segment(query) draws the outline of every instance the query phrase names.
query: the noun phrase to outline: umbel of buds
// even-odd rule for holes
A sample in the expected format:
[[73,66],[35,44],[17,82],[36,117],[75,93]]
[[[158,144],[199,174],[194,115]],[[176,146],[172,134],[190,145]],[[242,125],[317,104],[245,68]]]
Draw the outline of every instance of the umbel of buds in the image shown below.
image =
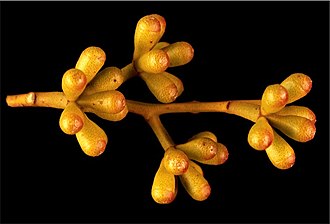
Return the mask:
[[164,103],[172,103],[177,97],[181,95],[184,90],[183,84],[178,77],[166,71],[167,67],[174,67],[184,65],[190,62],[194,55],[194,50],[189,43],[182,41],[176,42],[171,44],[167,42],[159,42],[165,31],[166,25],[165,19],[162,16],[155,14],[142,17],[138,22],[135,30],[134,43],[133,65],[136,71],[145,82],[149,89],[159,102]]
[[153,198],[157,203],[164,204],[172,202],[176,197],[178,189],[178,181],[179,179],[185,189],[192,198],[198,201],[202,201],[208,198],[211,192],[211,188],[208,182],[204,177],[202,168],[195,162],[211,165],[221,165],[228,159],[228,149],[222,144],[217,142],[217,137],[212,133],[208,131],[204,131],[195,135],[187,142],[183,144],[179,144],[169,148],[165,152],[155,176],[154,179],[151,193]]
[[67,103],[60,117],[59,123],[63,132],[70,135],[75,135],[83,151],[90,156],[97,156],[103,153],[106,147],[108,140],[106,133],[98,125],[88,118],[84,112],[92,112],[102,118],[114,121],[121,120],[128,112],[124,96],[121,92],[117,91],[118,83],[117,79],[120,80],[121,74],[121,70],[116,68],[107,68],[100,72],[99,71],[105,62],[106,56],[105,52],[101,48],[95,47],[89,47],[83,51],[78,60],[75,67],[65,72],[62,79],[62,88],[64,95],[67,99]]
[[272,127],[272,126],[289,137],[299,142],[306,142],[314,138],[316,130],[315,124],[316,120],[316,116],[311,110],[306,107],[300,106],[287,106],[287,104],[291,103],[307,95],[312,87],[312,80],[307,76],[300,73],[296,73],[291,75],[280,84],[269,85],[264,91],[261,101],[260,108],[261,115],[259,117],[251,128],[248,135],[248,141],[251,147],[257,150],[265,150],[270,160],[274,166],[280,169],[287,169],[293,166],[295,161],[295,155],[294,151],[291,147]]
[[[194,49],[189,43],[182,41],[171,43],[160,41],[165,31],[166,21],[161,15],[153,14],[142,17],[137,23],[134,36],[134,51],[132,61],[121,69],[113,66],[103,68],[106,60],[106,54],[101,48],[94,46],[88,47],[81,53],[75,66],[64,72],[62,79],[62,92],[32,92],[25,94],[7,96],[6,101],[9,106],[14,107],[31,106],[63,109],[59,119],[59,125],[62,131],[66,134],[75,136],[83,152],[90,157],[100,156],[106,148],[108,143],[108,136],[101,127],[88,118],[87,113],[92,113],[108,121],[117,122],[125,118],[128,112],[143,116],[154,132],[164,150],[164,154],[155,173],[151,191],[151,195],[155,202],[162,204],[167,204],[173,202],[177,195],[179,181],[192,199],[199,201],[207,200],[211,193],[211,186],[204,176],[202,165],[209,165],[214,166],[223,164],[227,161],[229,153],[226,146],[218,141],[216,135],[209,131],[202,131],[190,138],[186,143],[175,144],[160,119],[160,115],[170,113],[184,113],[217,112],[232,114],[239,116],[254,122],[248,133],[247,141],[250,146],[259,151],[265,151],[270,161],[276,168],[284,170],[293,166],[295,162],[295,154],[292,148],[277,131],[299,142],[307,142],[314,138],[316,131],[316,116],[308,107],[289,105],[307,95],[312,87],[312,82],[309,76],[301,73],[293,73],[280,83],[267,86],[262,95],[260,100],[236,100],[216,102],[194,102],[173,103],[184,91],[183,83],[178,77],[166,71],[167,68],[185,65],[193,59]],[[142,78],[152,94],[160,103],[147,103],[126,99],[124,95],[118,90],[124,82],[133,77],[138,77]]]

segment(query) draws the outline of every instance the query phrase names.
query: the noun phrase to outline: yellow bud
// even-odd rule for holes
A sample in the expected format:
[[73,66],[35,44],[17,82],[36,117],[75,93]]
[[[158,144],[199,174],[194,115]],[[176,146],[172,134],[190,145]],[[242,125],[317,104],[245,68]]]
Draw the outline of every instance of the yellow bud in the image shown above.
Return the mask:
[[172,44],[171,44],[163,48],[162,49],[167,53],[169,57],[170,63],[169,67],[172,67],[184,65],[190,62],[192,59],[194,55],[194,50],[192,46],[189,43],[185,42],[177,42]]
[[149,89],[152,93],[157,99],[159,101],[163,103],[170,103],[176,100],[176,99],[179,95],[179,90],[175,83],[172,80],[165,76],[161,74],[152,74],[144,72],[143,71],[140,75],[141,77],[146,83]]
[[104,64],[106,59],[106,55],[104,51],[101,48],[92,46],[85,49],[80,56],[76,64],[75,68],[80,70],[84,72],[87,78],[87,82],[90,82],[101,68]]
[[162,160],[154,178],[152,187],[151,192],[152,197],[154,201],[160,204],[168,204],[172,202],[175,198],[177,193],[177,183],[176,178],[172,173],[168,172],[164,166],[163,160]]
[[108,91],[98,92],[91,95],[84,95],[80,97],[76,102],[84,108],[83,110],[91,111],[107,113],[115,114],[118,113],[123,110],[126,104],[125,98],[123,94],[120,92],[116,90],[110,90]]
[[280,116],[282,115],[271,114],[273,115],[268,115],[267,117],[271,125],[278,129],[289,137],[297,141],[302,142],[306,142],[314,138],[316,131],[315,123],[312,121],[304,117],[296,116],[292,115]]
[[152,48],[155,49],[161,49],[169,45],[171,45],[167,42],[159,42]]
[[85,115],[84,114],[79,108],[75,102],[69,102],[67,106],[66,106],[61,114],[59,122],[60,127],[63,132],[70,135],[76,134],[78,132],[83,128],[84,124]]
[[288,101],[288,93],[286,89],[282,86],[279,84],[275,84],[273,85],[269,85],[265,90],[262,96],[261,103],[261,113],[262,115],[266,115],[272,113],[274,113],[284,108]]
[[178,91],[178,96],[180,96],[184,90],[184,88],[183,84],[181,80],[175,76],[167,72],[163,72],[159,74],[162,75],[171,80],[175,85]]
[[81,70],[77,69],[69,69],[69,70],[65,72],[62,78],[62,89],[66,97],[69,101],[75,101],[80,95],[84,90],[87,84],[87,80],[86,76]]
[[107,67],[98,73],[90,83],[89,83],[84,92],[84,95],[89,95],[94,93],[99,92],[110,90],[114,90],[118,88],[123,82],[124,80],[121,69],[120,69],[116,67]]
[[276,113],[276,114],[284,116],[287,115],[293,115],[307,118],[308,119],[314,123],[316,122],[316,116],[313,112],[313,111],[306,107],[302,106],[297,106],[291,105],[293,106],[287,106],[283,108],[283,109]]
[[216,134],[215,136],[212,132],[208,131],[204,131],[202,132],[201,132],[195,135],[191,138],[191,140],[202,137],[211,139],[212,140],[215,142],[217,142],[217,139]]
[[208,160],[195,160],[197,161],[204,164],[211,165],[220,165],[226,162],[228,158],[229,154],[226,146],[221,143],[216,143],[217,145],[217,151],[216,155],[212,158]]
[[137,71],[140,72],[156,73],[160,73],[166,70],[170,64],[168,55],[162,50],[156,49],[148,52],[144,54],[136,60],[134,64]]
[[175,175],[180,175],[186,172],[188,168],[189,164],[189,160],[186,154],[180,150],[173,148],[175,147],[169,147],[164,154],[164,159],[163,164],[164,162],[164,167],[171,173]]
[[195,168],[196,171],[197,169],[198,173],[200,173],[203,177],[204,174],[202,168],[196,163],[191,160],[189,162],[189,166],[193,166],[191,167]]
[[290,145],[280,136],[274,131],[274,139],[272,144],[265,150],[267,154],[268,157],[273,165],[279,169],[286,169],[290,168],[294,165],[295,161],[295,155],[294,151]]
[[127,105],[126,105],[123,110],[117,113],[112,114],[110,113],[106,113],[93,110],[88,111],[91,112],[102,118],[106,120],[112,121],[116,122],[114,121],[119,121],[125,118],[128,112],[128,108]]
[[287,89],[288,93],[288,103],[294,102],[295,101],[303,97],[309,93],[312,87],[312,81],[309,76],[306,75],[301,73],[294,73],[285,79],[281,84],[283,86]]
[[103,153],[106,147],[108,140],[106,133],[96,124],[92,121],[85,115],[85,122],[83,127],[77,134],[76,132],[76,137],[78,141],[80,146],[85,154],[89,156],[95,157],[98,156]]
[[189,166],[187,172],[182,175],[179,176],[181,182],[184,187],[188,193],[194,200],[201,201],[206,200],[209,196],[211,192],[211,188],[208,182],[199,171],[196,170],[193,166]]
[[248,135],[248,142],[251,147],[257,150],[263,150],[270,146],[272,142],[274,137],[272,128],[265,117],[260,117],[252,127],[249,132]]
[[138,22],[135,30],[134,39],[134,48],[133,61],[134,61],[142,55],[146,53],[152,49],[159,41],[163,35],[165,31],[166,26],[166,22],[164,18],[161,16],[156,14],[153,14],[142,17]]
[[191,159],[200,161],[201,160],[208,160],[213,158],[217,153],[217,143],[212,140],[208,138],[200,137],[202,138],[197,138],[189,141],[186,143],[177,145],[176,148],[181,150],[186,153],[189,158]]

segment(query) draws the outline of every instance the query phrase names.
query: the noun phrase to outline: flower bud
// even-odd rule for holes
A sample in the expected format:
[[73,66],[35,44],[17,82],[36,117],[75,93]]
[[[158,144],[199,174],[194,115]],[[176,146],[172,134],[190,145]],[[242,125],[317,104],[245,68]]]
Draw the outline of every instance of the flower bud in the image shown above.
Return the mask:
[[152,48],[155,49],[161,49],[168,46],[169,45],[171,45],[167,42],[159,42]]
[[85,49],[80,56],[76,64],[75,68],[80,70],[84,72],[87,78],[87,82],[90,82],[101,68],[104,64],[106,59],[106,55],[104,51],[101,48],[92,46]]
[[83,128],[84,124],[85,115],[84,114],[79,108],[75,102],[69,102],[67,106],[64,109],[61,114],[59,122],[60,127],[63,132],[70,135],[76,134],[78,132]]
[[76,137],[78,141],[80,146],[85,154],[89,156],[95,157],[98,156],[103,153],[106,147],[108,140],[106,133],[96,124],[92,121],[85,115],[85,122],[83,127],[77,134],[76,132]]
[[181,182],[184,187],[188,193],[193,199],[198,201],[202,201],[206,200],[209,196],[211,192],[211,188],[208,182],[199,171],[196,170],[193,166],[189,166],[187,172],[179,176]]
[[272,126],[278,129],[289,137],[299,142],[306,142],[314,138],[316,130],[315,123],[308,119],[304,117],[297,116],[291,115],[282,116],[280,115],[273,114],[268,116],[267,117],[269,121]]
[[294,165],[295,161],[295,155],[294,151],[290,145],[280,136],[274,131],[274,139],[272,144],[265,150],[266,152],[268,157],[273,165],[279,169],[286,169],[290,168]]
[[168,172],[166,168],[164,166],[163,160],[162,160],[154,178],[152,187],[151,192],[152,197],[154,201],[160,204],[168,204],[172,202],[175,198],[177,193],[177,183],[176,178],[172,173]]
[[164,166],[169,172],[175,175],[180,175],[186,172],[188,168],[189,164],[189,160],[186,154],[180,150],[173,148],[175,147],[169,147],[164,154],[164,161],[163,159]]
[[69,70],[65,72],[62,78],[62,89],[66,97],[69,101],[75,101],[81,94],[84,90],[87,84],[87,80],[86,76],[81,70],[77,69],[69,69]]
[[212,140],[215,142],[217,142],[217,139],[216,134],[215,136],[212,132],[208,131],[204,131],[202,132],[201,132],[193,136],[190,140],[191,140],[202,137],[211,139]]
[[186,143],[177,145],[176,148],[181,150],[186,153],[189,158],[195,160],[199,161],[202,160],[208,160],[213,158],[217,153],[217,143],[212,140],[208,138],[200,137],[202,138],[197,138],[189,141]]
[[223,164],[227,161],[229,154],[226,146],[221,143],[216,143],[217,145],[217,151],[216,155],[212,158],[207,160],[195,160],[197,161],[204,164],[211,165],[219,165]]
[[125,98],[123,94],[120,92],[116,90],[110,90],[108,91],[98,92],[91,95],[84,95],[80,97],[77,101],[78,104],[90,111],[90,110],[99,112],[115,114],[118,113],[123,110],[126,104]]
[[281,110],[276,113],[278,115],[286,116],[287,115],[293,115],[307,118],[308,119],[314,123],[316,122],[316,116],[313,112],[313,111],[306,107],[302,106],[297,106],[291,105],[293,106],[287,106],[285,107]]
[[192,59],[194,55],[194,50],[190,44],[186,42],[178,42],[171,44],[161,49],[164,50],[167,54],[169,58],[170,62],[169,68],[170,67],[172,67],[184,65],[190,62]]
[[166,22],[164,18],[161,16],[156,14],[152,14],[142,17],[138,22],[135,30],[134,39],[134,48],[133,61],[149,51],[156,45],[163,35],[165,31],[166,26]]
[[112,121],[114,122],[119,121],[125,118],[128,112],[128,108],[127,105],[126,105],[123,110],[117,113],[112,114],[110,113],[101,112],[94,110],[92,110],[88,111],[91,112],[95,114],[101,118],[107,120]]
[[168,78],[165,74],[164,76],[163,73],[159,74],[152,74],[144,72],[143,71],[140,75],[147,85],[149,89],[152,93],[157,99],[159,101],[163,103],[170,103],[176,100],[176,99],[183,90],[179,88],[173,80]]
[[309,93],[312,87],[312,81],[309,76],[306,75],[301,73],[294,73],[285,79],[281,84],[283,86],[287,89],[288,93],[288,103],[294,102],[295,101],[303,97]]
[[200,173],[203,177],[204,174],[202,168],[196,163],[191,160],[189,162],[189,166],[193,166],[191,167],[195,168],[196,171],[197,169],[198,173]]
[[265,117],[259,117],[255,124],[253,125],[248,134],[248,142],[251,147],[257,150],[263,150],[270,146],[272,142],[274,137],[273,134],[273,130],[272,128]]
[[170,64],[168,55],[162,50],[156,49],[148,52],[144,54],[136,60],[134,64],[137,71],[140,72],[156,73],[160,73],[166,70]]
[[84,92],[84,95],[89,95],[98,92],[113,90],[117,89],[123,82],[124,80],[121,69],[120,69],[116,67],[107,67],[98,73],[90,83],[89,83]]
[[269,85],[265,90],[262,96],[261,103],[261,113],[262,115],[266,115],[272,113],[274,113],[284,108],[288,101],[288,93],[286,89],[282,86],[278,84],[273,84],[275,85]]
[[167,72],[161,72],[163,73],[159,73],[159,74],[164,76],[172,81],[175,85],[178,91],[178,96],[180,96],[184,90],[184,88],[183,84],[181,80],[175,76]]

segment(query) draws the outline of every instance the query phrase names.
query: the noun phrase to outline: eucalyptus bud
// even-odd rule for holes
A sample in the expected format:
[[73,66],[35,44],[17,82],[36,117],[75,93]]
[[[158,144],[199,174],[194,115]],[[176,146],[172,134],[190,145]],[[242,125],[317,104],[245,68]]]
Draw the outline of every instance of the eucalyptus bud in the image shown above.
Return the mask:
[[161,49],[164,50],[167,54],[169,58],[170,62],[169,68],[170,67],[172,67],[184,65],[190,62],[192,59],[194,55],[194,50],[192,46],[189,43],[181,41],[182,42],[177,42],[169,45]]
[[193,166],[189,166],[187,172],[179,176],[181,182],[184,187],[188,193],[194,200],[201,201],[206,200],[209,196],[211,192],[211,188],[208,182],[199,171],[194,168]]
[[84,92],[85,95],[89,95],[98,92],[106,91],[111,90],[115,90],[122,84],[124,80],[121,69],[120,69],[116,67],[107,67],[98,73],[90,83],[89,83]]
[[86,107],[88,111],[89,110],[95,111],[98,112],[115,114],[118,113],[123,110],[126,104],[125,98],[123,94],[120,92],[116,90],[110,90],[108,91],[98,92],[91,95],[84,95],[80,97],[77,101],[77,103],[83,107]]
[[148,52],[144,54],[136,60],[134,64],[137,71],[140,72],[156,73],[160,73],[166,70],[170,64],[168,55],[162,50],[156,49]]
[[314,123],[316,122],[316,116],[313,111],[306,107],[302,106],[297,106],[291,105],[293,106],[287,106],[283,108],[283,109],[276,113],[278,115],[286,116],[287,115],[292,115],[297,116],[304,117],[308,119]]
[[152,74],[144,72],[143,71],[140,75],[141,77],[145,82],[149,89],[156,98],[159,101],[163,103],[170,103],[176,100],[176,99],[182,91],[183,91],[181,87],[176,85],[178,84],[171,79],[170,79],[165,75],[162,74],[164,73],[158,74]]
[[208,160],[213,158],[217,153],[217,143],[212,140],[208,138],[202,137],[188,141],[187,143],[177,145],[176,148],[181,150],[186,153],[189,158],[191,159],[200,161],[201,160]]
[[185,153],[180,150],[173,148],[175,147],[170,147],[169,150],[168,148],[164,154],[164,157],[163,162],[166,169],[171,173],[175,175],[180,175],[186,172],[188,168],[189,164],[189,159]]
[[272,128],[265,117],[259,117],[255,124],[253,125],[248,134],[248,142],[251,147],[257,150],[263,150],[269,147],[272,142],[274,137]]
[[312,87],[312,81],[309,76],[306,75],[301,73],[294,73],[285,79],[281,84],[283,86],[287,89],[288,93],[288,103],[294,102],[295,101],[303,97],[309,93]]
[[153,197],[154,201],[160,204],[168,204],[172,202],[175,198],[177,193],[177,183],[176,178],[172,173],[168,172],[166,168],[164,166],[163,160],[162,160],[154,178],[151,191],[152,199]]
[[278,84],[273,84],[275,85],[269,85],[265,90],[262,96],[261,103],[261,113],[262,115],[266,115],[272,113],[274,113],[284,108],[288,101],[288,93],[286,89],[282,86]]
[[294,151],[290,145],[280,136],[274,131],[274,139],[272,143],[266,150],[267,155],[273,165],[279,169],[288,169],[292,167],[294,165],[295,161],[295,155]]
[[138,22],[135,30],[134,39],[134,48],[133,61],[149,51],[156,45],[163,35],[165,31],[166,26],[166,22],[164,18],[161,16],[156,14],[152,14],[142,17]]
[[85,115],[85,119],[84,120],[85,122],[83,127],[77,134],[76,132],[76,137],[81,148],[82,148],[83,152],[89,156],[95,157],[98,156],[103,153],[106,147],[108,140],[106,133],[96,124],[92,121]]
[[78,132],[83,128],[84,124],[85,116],[84,114],[79,108],[75,102],[69,102],[67,106],[64,109],[61,114],[59,122],[60,127],[63,132],[70,135],[76,134]]
[[66,97],[69,101],[75,101],[81,94],[84,91],[87,84],[87,78],[86,76],[81,70],[77,69],[69,69],[69,70],[65,72],[62,78],[62,89]]
[[90,82],[101,68],[104,64],[106,59],[106,55],[104,51],[101,48],[92,46],[85,49],[80,56],[76,64],[75,68],[81,70],[85,74],[87,78],[87,82]]
[[272,115],[268,115],[267,117],[271,125],[279,130],[289,137],[297,141],[302,142],[306,142],[314,138],[316,131],[315,123],[307,118],[293,115],[288,115],[284,116],[273,114]]

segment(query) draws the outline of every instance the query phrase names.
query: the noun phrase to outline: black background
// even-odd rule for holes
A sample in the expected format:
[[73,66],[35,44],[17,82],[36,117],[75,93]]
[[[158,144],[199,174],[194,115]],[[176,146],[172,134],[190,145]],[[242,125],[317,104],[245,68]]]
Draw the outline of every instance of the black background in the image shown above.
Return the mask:
[[[328,114],[329,110],[329,2],[1,2],[1,216],[2,222],[213,222],[313,222],[328,222],[329,174]],[[107,149],[100,157],[91,158],[83,154],[74,136],[65,135],[57,124],[62,110],[47,108],[8,108],[5,102],[6,95],[39,91],[61,91],[61,78],[66,70],[73,68],[82,50],[89,46],[99,46],[107,53],[106,66],[123,67],[131,61],[133,50],[133,39],[136,23],[142,17],[156,12],[166,19],[167,25],[165,33],[161,40],[169,42],[188,41],[195,49],[194,59],[187,65],[167,70],[182,79],[186,90],[176,101],[181,102],[194,100],[205,101],[215,101],[245,99],[260,99],[266,85],[279,83],[292,73],[301,72],[310,76],[313,81],[313,88],[307,96],[293,104],[310,107],[317,116],[317,131],[314,139],[306,143],[299,143],[285,137],[296,153],[296,163],[291,169],[284,171],[276,169],[270,162],[265,153],[254,150],[247,143],[247,134],[253,123],[232,115],[213,113],[163,115],[162,121],[175,142],[182,143],[196,133],[206,130],[214,132],[220,141],[227,146],[230,154],[227,162],[221,166],[203,166],[206,177],[212,188],[211,196],[204,202],[193,201],[180,184],[176,200],[169,205],[159,205],[154,202],[150,194],[153,178],[163,154],[161,146],[147,123],[138,115],[130,114],[121,122],[109,122],[92,115],[89,117],[105,130],[109,139]],[[119,89],[128,99],[156,102],[144,83],[137,77],[123,84]]]

